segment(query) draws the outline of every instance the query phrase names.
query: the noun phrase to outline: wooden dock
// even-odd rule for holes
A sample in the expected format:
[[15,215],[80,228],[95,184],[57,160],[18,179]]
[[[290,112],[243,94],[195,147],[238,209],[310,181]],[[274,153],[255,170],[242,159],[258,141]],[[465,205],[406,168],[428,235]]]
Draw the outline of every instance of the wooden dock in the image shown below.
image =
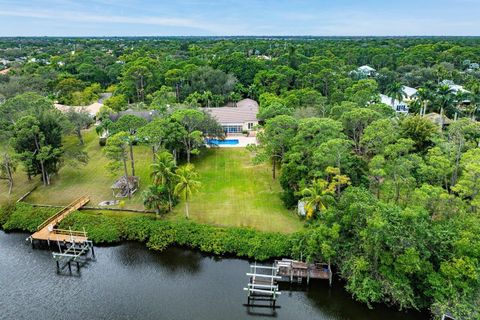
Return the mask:
[[53,241],[64,243],[76,243],[78,244],[87,242],[88,238],[85,231],[62,230],[57,228],[58,224],[67,216],[71,213],[77,210],[89,202],[90,200],[88,196],[83,196],[74,201],[64,208],[46,220],[37,227],[37,231],[31,235],[30,239],[33,246],[33,241],[37,240],[40,241],[46,241],[49,243]]
[[[71,264],[76,263],[78,275],[80,272],[80,267],[88,262],[95,259],[95,255],[92,241],[89,240],[85,231],[62,230],[57,228],[58,224],[71,213],[82,207],[90,201],[89,196],[84,196],[77,199],[46,220],[37,227],[37,231],[28,238],[31,242],[33,249],[35,246],[35,241],[40,241],[47,242],[49,247],[51,247],[51,243],[55,241],[58,248],[58,252],[52,252],[53,259],[56,261],[57,273],[61,273],[67,267],[71,276],[72,270]],[[91,251],[91,256],[87,255]]]
[[305,278],[309,284],[310,279],[320,279],[329,280],[330,287],[332,283],[332,272],[329,264],[323,263],[308,263],[300,261],[288,259],[283,259],[281,260],[276,260],[274,264],[276,270],[276,274],[282,278],[278,281],[286,281],[302,283]]

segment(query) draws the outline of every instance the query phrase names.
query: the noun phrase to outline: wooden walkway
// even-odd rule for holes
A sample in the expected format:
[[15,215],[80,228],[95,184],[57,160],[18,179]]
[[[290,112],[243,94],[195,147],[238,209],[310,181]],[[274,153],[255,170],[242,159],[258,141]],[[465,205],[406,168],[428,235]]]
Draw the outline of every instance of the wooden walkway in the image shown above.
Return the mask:
[[84,243],[88,241],[87,235],[85,231],[77,231],[65,230],[57,229],[57,225],[69,214],[77,210],[89,202],[90,200],[88,196],[83,196],[70,204],[46,220],[41,224],[37,227],[37,231],[31,235],[31,240],[56,241],[62,242],[79,243]]
[[292,283],[296,279],[298,283],[302,283],[303,279],[307,278],[307,283],[309,283],[310,279],[323,279],[328,280],[331,287],[333,273],[332,273],[330,265],[325,263],[308,263],[300,261],[288,259],[283,259],[281,260],[276,260],[274,264],[277,271],[277,275],[282,277],[281,281],[289,281]]

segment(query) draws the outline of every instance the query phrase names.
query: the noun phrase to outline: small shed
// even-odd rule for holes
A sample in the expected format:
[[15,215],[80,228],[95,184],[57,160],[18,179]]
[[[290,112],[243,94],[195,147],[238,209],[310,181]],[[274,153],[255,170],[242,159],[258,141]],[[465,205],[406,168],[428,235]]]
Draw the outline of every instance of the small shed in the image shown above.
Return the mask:
[[306,211],[305,207],[306,203],[305,201],[298,201],[297,210],[298,215],[304,217],[306,216]]
[[135,176],[121,176],[111,187],[114,198],[124,198],[135,193],[137,190],[139,186],[139,178]]

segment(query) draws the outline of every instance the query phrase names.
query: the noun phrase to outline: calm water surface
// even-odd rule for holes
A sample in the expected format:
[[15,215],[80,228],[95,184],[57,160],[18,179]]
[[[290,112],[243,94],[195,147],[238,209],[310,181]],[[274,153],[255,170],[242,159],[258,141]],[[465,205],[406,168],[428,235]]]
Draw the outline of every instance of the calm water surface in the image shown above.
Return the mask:
[[197,320],[232,319],[264,319],[273,317],[279,319],[364,320],[414,320],[427,319],[426,315],[401,313],[385,308],[371,310],[351,300],[350,296],[338,284],[331,290],[325,282],[312,283],[307,292],[286,285],[277,303],[282,307],[273,312],[267,308],[248,309],[242,305],[247,302],[243,288],[247,282],[248,261],[237,259],[221,259],[203,255],[197,252],[179,249],[170,249],[163,253],[148,251],[142,243],[128,243],[113,247],[95,247],[97,260],[82,268],[79,276],[73,267],[73,276],[57,275],[55,265],[50,252],[46,250],[33,250],[24,240],[29,235],[16,233],[8,234],[0,231],[0,319],[193,319]]

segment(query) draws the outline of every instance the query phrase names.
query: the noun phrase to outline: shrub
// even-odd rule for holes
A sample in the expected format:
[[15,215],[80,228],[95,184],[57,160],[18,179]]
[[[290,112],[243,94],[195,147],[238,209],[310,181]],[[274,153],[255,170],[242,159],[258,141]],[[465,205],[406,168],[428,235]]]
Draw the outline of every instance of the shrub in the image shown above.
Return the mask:
[[[91,211],[78,211],[71,214],[60,223],[59,228],[63,229],[84,230],[88,233],[88,237],[96,244],[105,244],[119,242],[123,240],[132,240],[145,242],[149,249],[161,251],[172,245],[178,245],[218,255],[228,254],[260,260],[265,260],[278,257],[289,256],[292,236],[278,233],[268,233],[246,228],[223,228],[200,224],[189,221],[172,221],[158,220],[153,217],[132,215],[128,216],[113,216]],[[24,203],[20,203],[4,207],[0,212],[0,219],[5,219],[4,228],[8,230],[19,230],[33,232],[40,223],[57,211],[53,209],[36,208]]]
[[38,226],[44,221],[55,213],[58,209],[50,208],[46,208],[34,207],[29,204],[20,202],[16,204],[14,210],[10,211],[7,219],[2,226],[5,230],[19,230],[31,232],[34,232]]

